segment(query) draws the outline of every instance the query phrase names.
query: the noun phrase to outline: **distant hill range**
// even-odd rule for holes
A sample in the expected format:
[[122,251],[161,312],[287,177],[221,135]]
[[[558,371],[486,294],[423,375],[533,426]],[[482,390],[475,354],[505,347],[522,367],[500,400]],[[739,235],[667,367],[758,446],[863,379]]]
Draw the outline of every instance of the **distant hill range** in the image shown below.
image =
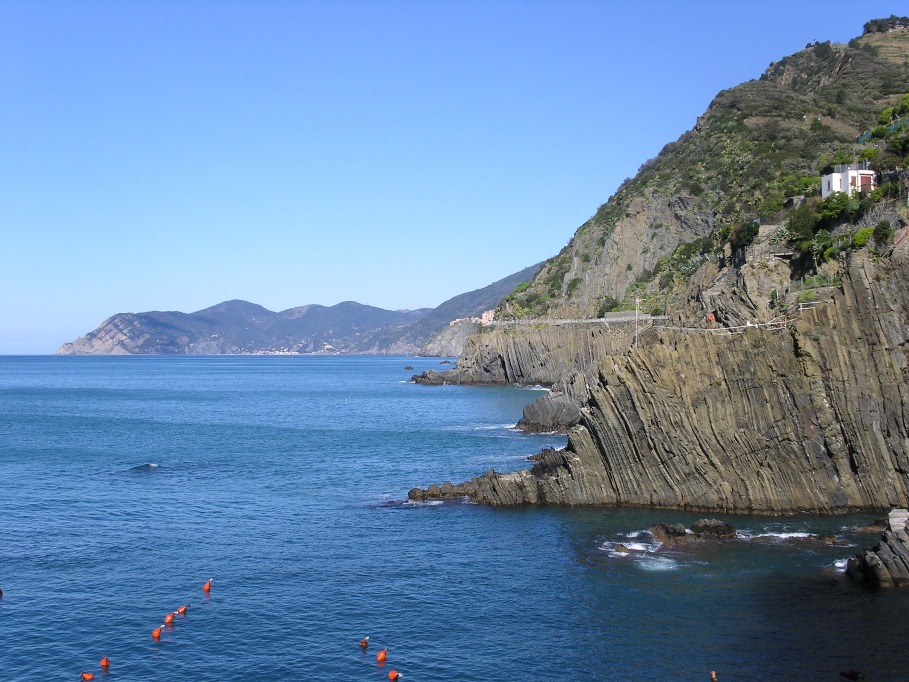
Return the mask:
[[495,306],[520,283],[529,281],[539,269],[539,263],[478,290],[459,295],[432,309],[391,311],[350,301],[331,306],[309,305],[274,312],[254,303],[238,300],[229,301],[192,313],[165,311],[115,314],[93,331],[59,347],[57,355],[88,354],[343,354],[460,355],[465,340],[476,324],[470,320]]

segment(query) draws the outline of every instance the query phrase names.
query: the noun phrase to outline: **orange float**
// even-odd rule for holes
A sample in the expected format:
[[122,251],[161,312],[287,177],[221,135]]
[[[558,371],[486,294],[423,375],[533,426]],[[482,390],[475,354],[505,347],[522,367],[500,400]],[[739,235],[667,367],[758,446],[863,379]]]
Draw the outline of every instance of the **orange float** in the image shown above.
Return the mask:
[[368,647],[368,642],[369,638],[367,635],[367,637],[360,641],[359,646],[364,649]]
[[176,613],[181,616],[185,616],[188,609],[188,605],[184,605],[178,608]]
[[110,665],[110,661],[106,656],[102,656],[100,660],[100,666],[102,670],[107,671],[109,669]]
[[398,680],[401,676],[396,670],[391,670],[388,676],[390,681],[394,682],[394,681]]
[[212,579],[210,579],[205,583],[202,585],[203,592],[210,592]]
[[387,657],[387,649],[383,649],[378,652],[376,658],[378,663],[379,662],[380,663],[385,661]]
[[86,681],[95,679],[93,673],[86,672],[82,672],[80,675],[81,679]]
[[164,618],[164,623],[165,625],[172,624],[174,619],[174,613],[168,613]]
[[161,636],[162,627],[160,625],[159,627],[153,630],[151,634],[153,640],[160,640]]

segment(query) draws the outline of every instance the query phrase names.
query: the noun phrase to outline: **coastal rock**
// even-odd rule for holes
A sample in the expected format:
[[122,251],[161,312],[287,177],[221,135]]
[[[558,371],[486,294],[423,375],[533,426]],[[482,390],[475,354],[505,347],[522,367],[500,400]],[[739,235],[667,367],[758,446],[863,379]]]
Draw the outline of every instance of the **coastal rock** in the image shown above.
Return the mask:
[[883,533],[877,546],[872,550],[866,551],[849,560],[846,573],[855,580],[881,588],[902,588],[909,587],[909,512],[905,509],[895,509],[890,513],[888,529]]
[[602,356],[621,352],[629,346],[634,337],[634,323],[608,323],[598,319],[579,325],[550,324],[522,325],[504,324],[486,327],[468,338],[462,355],[453,368],[444,371],[428,370],[412,377],[413,382],[428,385],[463,384],[515,384],[554,387],[552,394],[544,396],[525,408],[519,427],[529,432],[565,431],[580,421],[580,406],[587,398],[588,384],[596,380],[599,360]]
[[[785,514],[800,512],[831,513],[880,510],[909,504],[909,267],[907,239],[889,258],[875,263],[865,256],[852,258],[829,302],[807,311],[783,329],[752,327],[739,334],[716,335],[700,331],[652,330],[638,347],[601,358],[578,425],[569,430],[567,449],[548,454],[531,469],[505,474],[491,472],[472,481],[471,499],[497,505],[530,503],[659,507],[707,511]],[[490,352],[506,377],[509,358]]]
[[576,402],[563,394],[555,393],[550,393],[543,396],[524,408],[523,415],[516,427],[528,432],[563,432],[580,422],[581,414],[580,409]]
[[729,524],[715,519],[702,519],[695,523],[691,529],[692,533],[696,536],[707,536],[715,538],[735,539],[737,535],[735,528]]
[[671,524],[658,523],[647,529],[656,541],[662,543],[673,543],[686,536],[686,529],[681,523]]
[[702,519],[694,524],[689,533],[681,523],[671,524],[660,523],[651,526],[648,530],[655,540],[665,546],[678,547],[686,545],[700,543],[706,540],[733,539],[737,537],[735,528],[730,525],[715,519]]

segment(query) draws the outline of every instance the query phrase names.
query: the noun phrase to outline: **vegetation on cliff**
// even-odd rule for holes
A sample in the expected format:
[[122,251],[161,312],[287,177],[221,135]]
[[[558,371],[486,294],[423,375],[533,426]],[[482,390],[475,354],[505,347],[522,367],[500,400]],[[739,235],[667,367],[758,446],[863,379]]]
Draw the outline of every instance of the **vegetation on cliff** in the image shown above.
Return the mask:
[[[461,381],[541,380],[554,388],[529,414],[558,419],[564,400],[575,401],[580,410],[565,451],[548,451],[530,470],[481,476],[448,491],[494,504],[596,504],[775,513],[877,510],[909,504],[909,293],[909,215],[906,204],[909,187],[909,21],[893,18],[868,23],[865,34],[846,45],[815,43],[769,67],[760,79],[719,93],[696,127],[642,166],[529,284],[516,288],[500,305],[501,317],[583,319],[577,322],[500,325],[472,338],[451,377]],[[861,195],[821,194],[820,176],[838,165],[865,161],[876,174],[877,189]],[[635,323],[590,320],[606,312],[640,306],[643,312],[668,312],[669,323],[639,336]]]
[[[719,93],[693,128],[640,167],[578,231],[562,251],[547,262],[531,283],[512,292],[500,305],[500,317],[591,317],[633,306],[636,298],[645,298],[645,307],[657,313],[669,302],[677,310],[685,279],[707,258],[748,246],[762,224],[789,224],[789,231],[779,233],[778,239],[792,243],[798,255],[791,276],[798,279],[848,246],[853,235],[833,234],[844,223],[869,228],[887,219],[895,227],[891,211],[870,225],[858,224],[877,205],[905,197],[909,187],[906,171],[909,140],[907,84],[909,80],[909,27],[902,17],[869,21],[864,35],[845,44],[816,43],[769,66],[760,78]],[[820,175],[836,164],[866,161],[881,176],[877,191],[862,201],[844,195],[820,201]]]

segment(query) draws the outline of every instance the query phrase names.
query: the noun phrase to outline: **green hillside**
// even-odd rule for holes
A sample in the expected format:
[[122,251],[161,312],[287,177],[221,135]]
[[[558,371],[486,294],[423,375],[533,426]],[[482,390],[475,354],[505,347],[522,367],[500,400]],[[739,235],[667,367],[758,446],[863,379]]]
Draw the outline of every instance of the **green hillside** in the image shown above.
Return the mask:
[[[579,228],[562,252],[548,261],[530,284],[518,288],[500,304],[501,317],[593,317],[634,304],[634,298],[645,297],[651,312],[659,312],[706,255],[730,254],[750,243],[760,223],[787,225],[796,210],[790,239],[799,256],[794,262],[794,278],[811,272],[826,251],[845,245],[845,237],[835,240],[829,235],[845,224],[858,225],[874,204],[905,198],[907,158],[909,128],[899,127],[909,111],[909,19],[895,17],[868,22],[863,35],[846,44],[816,43],[769,66],[759,78],[720,92],[694,127],[641,166],[635,178],[626,180],[594,216]],[[864,160],[878,173],[879,192],[861,202],[846,205],[820,204],[820,175],[834,165]],[[805,197],[806,203],[789,203],[790,197]]]

